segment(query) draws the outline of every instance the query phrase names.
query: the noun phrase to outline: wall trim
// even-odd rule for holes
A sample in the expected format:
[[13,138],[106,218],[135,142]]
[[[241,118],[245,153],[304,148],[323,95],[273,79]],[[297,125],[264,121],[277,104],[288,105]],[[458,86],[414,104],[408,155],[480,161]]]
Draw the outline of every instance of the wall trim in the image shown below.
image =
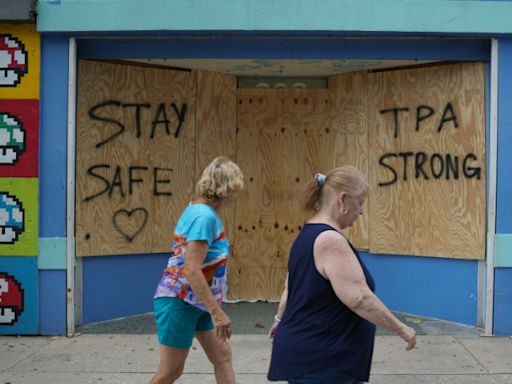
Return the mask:
[[200,0],[111,0],[107,1],[73,0],[52,1],[46,0],[37,3],[38,27],[39,32],[118,31],[157,31],[176,30],[199,31],[209,30],[272,31],[292,30],[299,31],[333,31],[431,33],[497,34],[512,33],[512,25],[509,20],[512,9],[512,3],[508,1],[483,1],[473,0],[457,1],[435,0],[367,0],[363,1],[339,0],[312,1],[306,0],[247,0],[243,1],[223,0],[208,1]]

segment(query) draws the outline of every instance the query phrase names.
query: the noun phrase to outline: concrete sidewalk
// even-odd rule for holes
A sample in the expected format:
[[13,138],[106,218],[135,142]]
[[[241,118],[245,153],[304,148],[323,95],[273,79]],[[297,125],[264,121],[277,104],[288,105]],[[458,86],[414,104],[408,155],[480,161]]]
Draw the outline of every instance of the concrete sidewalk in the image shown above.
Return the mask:
[[[72,338],[60,337],[0,337],[0,384],[48,384],[65,383],[69,384],[114,383],[124,384],[147,383],[158,365],[158,347],[154,334],[83,334]],[[410,352],[405,351],[403,342],[396,336],[381,335],[377,337],[371,379],[371,384],[447,384],[512,384],[512,338],[481,337],[477,335],[418,335],[418,348]],[[264,335],[244,335],[232,336],[232,346],[234,354],[234,362],[238,383],[244,384],[267,383],[266,377],[271,345]],[[212,370],[201,349],[195,344],[188,358],[184,376],[179,380],[179,384],[206,383],[215,383]]]

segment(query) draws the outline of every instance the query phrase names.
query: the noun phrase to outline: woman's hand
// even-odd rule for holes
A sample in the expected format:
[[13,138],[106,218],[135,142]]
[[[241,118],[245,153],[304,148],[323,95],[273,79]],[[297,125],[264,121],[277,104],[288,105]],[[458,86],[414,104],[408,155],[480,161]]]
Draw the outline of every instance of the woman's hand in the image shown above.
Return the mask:
[[222,309],[218,307],[211,313],[212,319],[215,325],[216,329],[216,336],[223,341],[230,339],[232,333],[230,325],[231,325],[231,320]]
[[407,352],[411,350],[415,347],[416,343],[416,331],[412,328],[404,324],[403,325],[398,331],[397,334],[408,344],[406,348]]
[[280,323],[274,322],[270,329],[268,333],[268,339],[273,339],[276,331],[279,324]]

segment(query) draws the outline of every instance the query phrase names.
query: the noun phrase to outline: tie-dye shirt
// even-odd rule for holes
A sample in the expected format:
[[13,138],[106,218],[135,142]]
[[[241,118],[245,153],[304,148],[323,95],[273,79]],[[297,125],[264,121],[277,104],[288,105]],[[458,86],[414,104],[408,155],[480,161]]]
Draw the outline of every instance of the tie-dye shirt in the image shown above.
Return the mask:
[[187,242],[197,240],[207,241],[209,248],[202,266],[203,273],[217,302],[222,303],[226,277],[226,268],[229,255],[229,243],[225,237],[224,226],[214,209],[206,204],[195,203],[188,206],[182,214],[177,223],[174,234],[171,253],[167,266],[159,283],[154,297],[177,297],[205,311],[206,309],[198,297],[194,294],[184,273],[184,268]]

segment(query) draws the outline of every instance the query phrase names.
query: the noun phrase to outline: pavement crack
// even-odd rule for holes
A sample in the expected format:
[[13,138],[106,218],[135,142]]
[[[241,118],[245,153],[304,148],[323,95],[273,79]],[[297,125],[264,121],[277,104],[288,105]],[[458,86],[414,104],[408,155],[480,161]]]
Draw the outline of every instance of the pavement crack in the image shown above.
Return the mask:
[[12,369],[24,362],[25,360],[29,359],[43,349],[50,345],[54,340],[52,340],[50,339],[48,344],[47,344],[36,350],[24,357],[20,360],[17,361],[13,364],[9,366],[5,369],[0,372],[5,373],[6,373],[11,369]]
[[490,375],[491,374],[490,372],[484,364],[482,364],[478,358],[462,343],[460,341],[457,337],[454,337],[454,338],[457,342],[469,355],[473,357],[478,364],[484,369],[486,373]]

